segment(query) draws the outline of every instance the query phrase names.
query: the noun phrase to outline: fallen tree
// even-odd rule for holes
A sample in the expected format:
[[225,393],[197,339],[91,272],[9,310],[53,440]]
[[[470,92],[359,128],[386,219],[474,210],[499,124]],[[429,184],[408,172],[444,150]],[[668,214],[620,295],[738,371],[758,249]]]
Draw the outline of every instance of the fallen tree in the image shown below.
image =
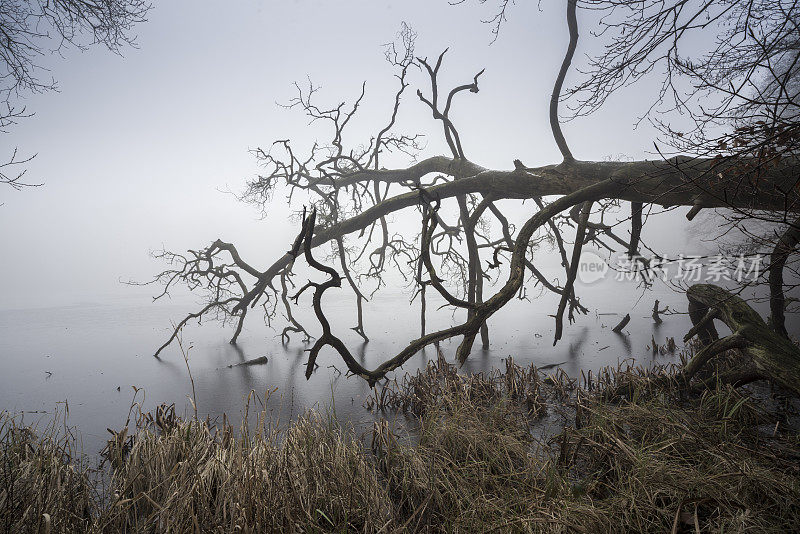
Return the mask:
[[[311,206],[291,250],[263,269],[244,260],[233,244],[220,241],[186,255],[164,252],[159,255],[173,265],[157,277],[167,292],[178,282],[207,292],[208,304],[179,323],[170,339],[156,352],[157,357],[188,321],[214,312],[237,324],[231,342],[235,344],[249,310],[260,304],[269,320],[282,308],[288,323],[281,333],[286,343],[293,332],[312,337],[291,311],[303,291],[314,288],[313,308],[324,332],[311,349],[306,374],[311,376],[319,350],[330,345],[344,359],[350,371],[373,384],[427,345],[462,336],[456,358],[466,360],[478,335],[484,348],[489,346],[487,319],[524,289],[526,276],[561,297],[555,314],[554,343],[561,339],[565,314],[571,323],[576,313],[585,313],[573,286],[584,245],[623,250],[642,264],[646,284],[649,265],[641,258],[643,211],[655,205],[689,207],[687,217],[692,220],[701,209],[723,207],[743,219],[793,221],[800,210],[798,160],[795,151],[800,135],[795,115],[773,114],[769,125],[758,113],[773,113],[763,102],[747,117],[728,120],[735,127],[730,135],[714,139],[716,150],[695,153],[649,161],[621,162],[588,162],[574,158],[561,130],[558,107],[578,39],[577,0],[566,0],[570,42],[554,86],[550,109],[550,127],[564,161],[543,167],[530,167],[515,159],[512,170],[490,170],[470,161],[451,115],[453,104],[461,93],[478,93],[480,72],[469,82],[443,92],[438,79],[445,52],[433,63],[414,56],[414,33],[404,26],[400,45],[387,48],[387,58],[397,69],[399,84],[388,123],[365,145],[345,150],[343,135],[364,98],[364,90],[351,106],[320,107],[311,99],[317,88],[301,89],[290,105],[333,128],[329,145],[315,144],[308,157],[297,156],[289,140],[276,141],[271,149],[255,151],[268,172],[249,183],[243,199],[265,207],[282,182],[292,195],[304,195]],[[421,301],[421,336],[374,370],[363,368],[331,330],[322,306],[323,291],[347,283],[355,298],[358,322],[353,329],[367,341],[361,306],[370,292],[384,285],[383,275],[392,263],[411,280]],[[430,92],[417,91],[418,98],[440,125],[451,155],[430,157],[400,170],[382,168],[382,153],[418,150],[417,136],[397,134],[393,131],[412,65],[418,65],[430,83]],[[464,322],[440,331],[426,333],[426,291],[430,287],[467,316]],[[533,262],[532,247],[541,237],[545,231],[560,254],[565,276],[563,284],[546,278]],[[775,302],[783,298],[783,270],[796,245],[796,225],[790,224],[769,269]],[[391,232],[388,216],[411,208],[418,210],[423,225],[415,238]],[[517,231],[497,204],[500,200],[533,200],[538,208]],[[325,283],[310,282],[293,296],[293,267],[301,252],[310,266],[329,276]],[[736,2],[735,9],[716,13],[714,21],[740,21],[732,15],[755,6],[761,15],[777,13],[773,3]],[[661,25],[655,25],[646,33],[628,34],[630,51],[644,44],[664,43]],[[654,9],[656,21],[679,17],[683,1],[658,8],[659,2],[637,2],[643,10]],[[703,3],[686,24],[669,27],[675,39],[690,29],[705,29],[693,21],[715,2]],[[312,250],[328,243],[341,272],[315,259]],[[484,283],[496,276],[505,261],[509,266],[505,282],[487,299]],[[613,47],[606,57],[607,64],[592,75],[599,79],[618,68]],[[795,63],[783,70],[772,70],[784,89],[790,85]],[[630,214],[610,225],[607,221],[611,210],[627,202]],[[438,273],[445,273],[464,289],[452,294]],[[454,202],[458,217],[453,221],[439,209],[445,203]],[[762,374],[774,376],[777,370],[762,357]],[[747,37],[757,22],[746,20],[742,30]],[[612,9],[627,9],[631,3],[608,2]],[[771,33],[774,41],[782,43],[786,33]],[[636,61],[649,61],[657,46]],[[596,99],[604,99],[601,86],[594,86]],[[669,52],[667,58],[693,72]],[[489,221],[499,224],[500,231],[492,233]],[[617,229],[629,222],[629,236]],[[693,309],[704,304],[690,296]],[[741,339],[721,343],[729,349]],[[753,100],[742,88],[738,97]],[[758,71],[763,57],[750,66]],[[782,325],[782,315],[773,312],[776,321]],[[793,7],[782,21],[792,20]],[[725,59],[736,50],[725,49]],[[742,48],[746,60],[751,48]],[[718,346],[704,353],[710,357]],[[544,197],[560,197],[547,203]]]
[[[715,356],[725,351],[736,349],[743,357],[742,367],[718,379],[737,385],[760,379],[768,379],[795,393],[800,395],[800,347],[769,326],[743,299],[718,286],[707,284],[697,284],[688,288],[689,312],[694,325],[685,338],[686,342],[696,334],[705,345],[687,364],[683,372],[685,381],[691,380],[699,370]],[[722,322],[732,331],[728,337],[720,338],[713,323],[716,319]]]

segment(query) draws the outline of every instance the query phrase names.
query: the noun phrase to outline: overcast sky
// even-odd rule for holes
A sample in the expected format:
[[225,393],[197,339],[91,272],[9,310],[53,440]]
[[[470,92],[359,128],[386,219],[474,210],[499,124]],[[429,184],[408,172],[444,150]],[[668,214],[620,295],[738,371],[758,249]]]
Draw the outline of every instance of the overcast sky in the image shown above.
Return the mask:
[[[61,91],[26,97],[25,104],[37,114],[0,138],[1,156],[17,145],[23,154],[37,154],[28,171],[29,181],[44,181],[44,186],[19,192],[0,188],[0,307],[10,308],[91,302],[118,294],[145,299],[141,290],[120,285],[119,279],[147,279],[162,266],[147,253],[162,246],[177,250],[202,247],[217,238],[235,242],[245,255],[265,266],[283,251],[297,229],[286,222],[286,204],[277,196],[267,223],[256,209],[238,202],[223,190],[241,191],[245,180],[258,172],[258,164],[248,150],[290,137],[302,148],[324,134],[298,113],[276,106],[293,96],[292,82],[310,79],[323,87],[319,102],[333,104],[355,97],[363,80],[368,84],[363,117],[346,141],[364,142],[387,118],[396,81],[380,46],[394,38],[404,20],[418,33],[416,55],[433,57],[446,47],[451,48],[442,71],[443,86],[464,83],[485,66],[478,95],[466,94],[456,103],[453,115],[470,159],[487,167],[510,168],[515,157],[532,166],[561,160],[546,121],[550,91],[567,41],[563,3],[523,1],[514,6],[498,40],[492,45],[491,27],[480,22],[492,13],[493,3],[450,6],[445,0],[319,2],[307,0],[272,2],[175,1],[158,3],[138,30],[138,46],[119,57],[97,47],[45,59]],[[653,91],[645,84],[613,97],[599,114],[564,125],[565,134],[577,159],[647,158],[655,134],[646,124],[635,131],[632,123],[647,109]],[[440,130],[411,91],[402,105],[404,131],[428,134],[428,146],[422,156],[446,153],[438,136]],[[583,29],[579,55],[593,46],[588,29]],[[412,82],[427,91],[424,78],[416,74]]]

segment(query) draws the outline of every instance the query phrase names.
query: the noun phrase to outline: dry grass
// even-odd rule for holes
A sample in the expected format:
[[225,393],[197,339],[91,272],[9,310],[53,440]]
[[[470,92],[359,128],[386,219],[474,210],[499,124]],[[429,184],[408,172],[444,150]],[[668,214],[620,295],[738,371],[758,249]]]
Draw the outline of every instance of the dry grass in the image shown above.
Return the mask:
[[427,366],[413,375],[406,374],[400,381],[396,380],[375,389],[374,396],[366,400],[365,409],[392,410],[419,417],[432,409],[447,410],[449,405],[460,406],[465,403],[478,406],[490,406],[505,398],[523,408],[528,416],[535,418],[544,415],[546,411],[544,384],[546,380],[552,385],[555,377],[565,377],[559,368],[557,374],[547,378],[533,366],[523,368],[515,364],[512,358],[505,359],[505,371],[495,370],[489,373],[458,374],[457,367],[446,362],[443,354],[439,352],[437,360],[428,362]]
[[76,449],[76,441],[63,424],[63,420],[57,414],[45,428],[30,427],[5,412],[0,412],[0,527],[3,532],[81,532],[89,527],[97,499],[92,485],[89,481],[89,471],[83,457]]
[[164,431],[139,430],[124,458],[117,458],[114,476],[115,500],[101,515],[99,523],[105,530],[141,532],[179,532],[196,530],[226,532],[244,531],[325,529],[343,524],[359,530],[389,522],[390,514],[388,499],[368,458],[353,436],[343,432],[332,422],[312,412],[294,422],[280,441],[278,432],[268,431],[252,435],[246,430],[241,438],[234,438],[230,427],[215,433],[207,423],[190,420],[178,420]]
[[[442,360],[385,388],[370,402],[372,409],[405,411],[415,427],[415,439],[409,440],[382,419],[369,436],[357,436],[326,414],[309,413],[282,430],[267,425],[262,413],[254,426],[244,422],[236,431],[224,420],[218,424],[176,417],[169,407],[141,419],[130,434],[125,430],[112,439],[106,452],[113,473],[109,491],[95,494],[86,470],[53,426],[36,435],[5,414],[0,421],[3,465],[0,482],[0,526],[9,531],[44,532],[49,526],[53,532],[324,532],[492,532],[800,532],[800,437],[781,420],[767,397],[720,387],[693,398],[680,391],[662,387],[671,370],[615,369],[574,381],[560,373],[549,376],[507,362],[506,370],[485,375],[460,376]],[[538,421],[546,412],[568,418],[560,429],[543,438],[537,437]]]

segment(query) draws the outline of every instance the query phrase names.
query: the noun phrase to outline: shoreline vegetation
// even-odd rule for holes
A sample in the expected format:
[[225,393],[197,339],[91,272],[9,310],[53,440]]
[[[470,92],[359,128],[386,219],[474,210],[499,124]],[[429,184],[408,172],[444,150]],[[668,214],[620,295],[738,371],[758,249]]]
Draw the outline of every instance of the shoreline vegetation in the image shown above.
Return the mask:
[[[225,415],[214,421],[175,416],[174,405],[139,415],[113,435],[103,453],[105,466],[99,470],[78,450],[79,437],[58,417],[41,429],[24,426],[12,414],[0,413],[0,531],[5,532],[550,532],[800,532],[800,438],[797,421],[797,399],[781,390],[755,384],[737,389],[713,383],[703,391],[688,390],[677,378],[682,365],[647,369],[623,365],[573,379],[558,369],[554,374],[519,366],[507,358],[504,368],[485,374],[460,374],[440,356],[425,368],[378,388],[364,405],[378,416],[371,431],[359,433],[337,421],[333,412],[311,411],[281,428],[267,421],[267,398],[250,398],[244,419],[234,426]],[[736,363],[735,353],[719,356],[705,378]],[[391,423],[404,418],[401,428]]]

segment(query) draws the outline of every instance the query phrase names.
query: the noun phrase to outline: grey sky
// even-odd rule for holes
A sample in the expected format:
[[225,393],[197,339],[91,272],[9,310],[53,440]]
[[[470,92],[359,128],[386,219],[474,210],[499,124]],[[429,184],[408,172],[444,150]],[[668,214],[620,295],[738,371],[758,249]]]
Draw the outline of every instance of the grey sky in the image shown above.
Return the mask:
[[[417,55],[433,57],[446,47],[451,48],[442,72],[442,84],[462,83],[486,66],[479,95],[466,94],[456,103],[454,115],[469,158],[486,167],[510,168],[515,157],[532,166],[560,160],[547,123],[547,108],[552,85],[567,40],[562,2],[542,1],[542,13],[533,0],[515,5],[498,41],[491,45],[490,27],[480,22],[492,12],[493,3],[450,6],[446,1],[216,2],[185,0],[159,3],[138,31],[138,49],[127,49],[123,59],[98,48],[46,60],[61,92],[28,96],[25,102],[36,115],[0,138],[1,157],[17,145],[23,153],[39,153],[29,167],[29,180],[46,182],[43,187],[21,191],[0,190],[0,307],[12,308],[86,302],[112,295],[144,295],[143,291],[119,285],[118,279],[148,279],[162,266],[147,254],[162,245],[175,250],[202,247],[218,237],[237,243],[244,254],[265,264],[283,251],[297,229],[286,222],[287,207],[277,196],[268,221],[260,221],[258,212],[219,190],[241,190],[244,180],[259,171],[248,149],[287,137],[304,147],[323,134],[298,113],[275,106],[293,96],[292,82],[310,78],[323,87],[319,101],[334,104],[355,97],[362,81],[368,81],[364,115],[355,130],[365,142],[388,115],[396,80],[383,58],[381,44],[393,39],[404,20],[418,32]],[[646,84],[613,97],[599,114],[565,125],[565,135],[578,159],[642,158],[652,149],[653,133],[646,125],[635,131],[631,126],[652,98]],[[427,156],[444,152],[437,127],[411,91],[403,103],[403,130],[428,134]],[[592,45],[588,30],[584,29],[579,54]],[[422,76],[414,75],[415,87],[428,88]]]

